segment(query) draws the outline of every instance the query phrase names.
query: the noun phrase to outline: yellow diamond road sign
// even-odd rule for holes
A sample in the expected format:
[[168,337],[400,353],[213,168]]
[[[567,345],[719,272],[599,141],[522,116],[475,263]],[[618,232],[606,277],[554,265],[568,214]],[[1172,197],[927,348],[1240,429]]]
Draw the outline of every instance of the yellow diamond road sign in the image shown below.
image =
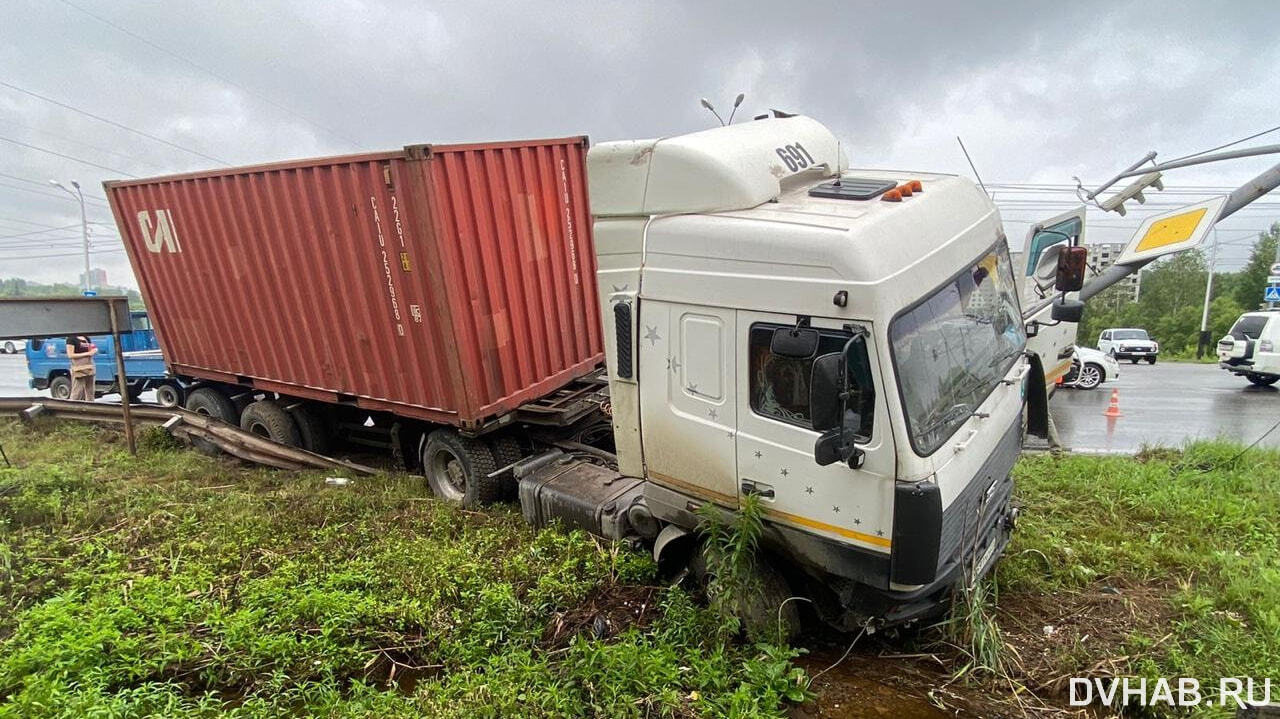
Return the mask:
[[1117,260],[1115,264],[1128,264],[1190,249],[1200,244],[1215,223],[1227,197],[1220,196],[1146,219],[1133,236]]

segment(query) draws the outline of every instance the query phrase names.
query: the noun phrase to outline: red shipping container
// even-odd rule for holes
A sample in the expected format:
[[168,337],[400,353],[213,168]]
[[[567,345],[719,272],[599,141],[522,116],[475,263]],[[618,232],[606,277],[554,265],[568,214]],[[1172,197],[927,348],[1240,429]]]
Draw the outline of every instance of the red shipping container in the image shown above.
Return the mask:
[[603,353],[585,169],[586,137],[461,145],[416,145],[392,152],[298,161],[103,184],[170,369],[176,374],[239,384],[297,397],[343,403],[470,428],[552,392],[601,365]]

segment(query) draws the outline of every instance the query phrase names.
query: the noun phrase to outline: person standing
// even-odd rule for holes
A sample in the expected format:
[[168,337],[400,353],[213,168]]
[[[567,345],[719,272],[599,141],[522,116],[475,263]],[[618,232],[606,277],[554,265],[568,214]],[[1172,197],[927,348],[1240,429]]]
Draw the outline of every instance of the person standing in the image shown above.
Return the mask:
[[95,397],[95,371],[94,356],[99,351],[96,347],[86,336],[67,336],[66,345],[67,355],[70,359],[72,384],[70,396],[70,400],[93,401]]

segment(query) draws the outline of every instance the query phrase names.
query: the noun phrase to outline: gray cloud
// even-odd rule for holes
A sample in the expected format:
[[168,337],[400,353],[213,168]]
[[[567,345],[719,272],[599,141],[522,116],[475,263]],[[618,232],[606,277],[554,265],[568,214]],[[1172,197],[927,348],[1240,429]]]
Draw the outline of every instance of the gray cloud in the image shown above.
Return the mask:
[[[390,0],[234,2],[72,1],[143,39],[131,36],[57,0],[10,0],[0,27],[0,79],[236,165],[413,144],[587,133],[596,141],[673,134],[707,127],[713,120],[696,102],[704,94],[724,110],[739,90],[748,94],[740,118],[776,107],[813,115],[838,132],[856,165],[970,173],[954,138],[962,135],[986,181],[1067,184],[1072,174],[1097,182],[1154,148],[1170,159],[1280,124],[1280,47],[1273,42],[1280,9],[1275,3],[1024,3],[804,4],[692,2],[527,4],[496,2],[413,3]],[[75,282],[79,266],[78,251],[78,229],[2,238],[78,222],[76,203],[47,185],[47,179],[76,180],[100,198],[102,181],[119,175],[0,140],[0,274]],[[0,135],[143,176],[211,167],[214,163],[0,86]],[[1069,194],[996,192],[1015,245],[1030,221],[1070,205]],[[1249,232],[1280,217],[1280,200],[1272,200],[1224,224],[1224,267],[1238,266],[1247,254]],[[1173,173],[1170,187],[1234,186],[1276,162],[1265,158]],[[1092,239],[1122,240],[1146,211],[1124,218],[1098,215]],[[119,250],[108,210],[91,201],[97,251]],[[132,283],[122,252],[94,256],[114,281]],[[1152,202],[1191,201],[1193,194],[1169,195]]]

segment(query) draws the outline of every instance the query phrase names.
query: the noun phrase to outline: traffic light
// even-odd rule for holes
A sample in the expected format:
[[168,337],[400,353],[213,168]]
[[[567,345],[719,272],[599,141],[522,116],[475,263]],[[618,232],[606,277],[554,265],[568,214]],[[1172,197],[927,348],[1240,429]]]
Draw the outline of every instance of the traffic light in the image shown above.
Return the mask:
[[1150,186],[1159,191],[1164,189],[1160,172],[1154,172],[1144,175],[1134,182],[1108,199],[1100,203],[1100,207],[1107,211],[1114,211],[1123,216],[1127,214],[1123,203],[1131,199],[1135,200],[1140,204],[1145,204],[1145,198],[1142,192]]

